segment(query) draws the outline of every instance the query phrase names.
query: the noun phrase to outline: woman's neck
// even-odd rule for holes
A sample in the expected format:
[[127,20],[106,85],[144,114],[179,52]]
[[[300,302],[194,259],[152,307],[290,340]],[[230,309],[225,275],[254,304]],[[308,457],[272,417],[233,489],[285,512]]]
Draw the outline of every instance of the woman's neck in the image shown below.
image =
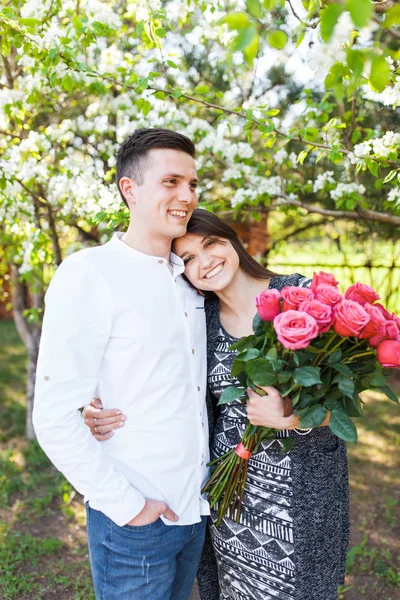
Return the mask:
[[228,287],[221,291],[215,292],[219,299],[220,303],[220,312],[228,316],[240,318],[246,315],[250,317],[254,315],[256,311],[255,302],[255,297],[268,287],[269,279],[256,279],[251,277],[240,269],[237,274]]

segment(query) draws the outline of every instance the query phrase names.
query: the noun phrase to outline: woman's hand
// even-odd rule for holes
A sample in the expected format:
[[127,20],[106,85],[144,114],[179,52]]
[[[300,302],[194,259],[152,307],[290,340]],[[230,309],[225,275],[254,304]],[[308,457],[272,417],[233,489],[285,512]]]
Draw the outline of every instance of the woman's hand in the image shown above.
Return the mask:
[[259,387],[266,392],[267,396],[261,396],[249,388],[248,391],[247,412],[249,420],[253,425],[268,427],[279,429],[295,429],[300,427],[300,421],[298,417],[293,414],[292,401],[288,398],[282,398],[276,388],[270,386],[264,387]]
[[82,416],[83,416],[85,424],[87,424],[90,429],[93,436],[99,441],[105,441],[109,439],[114,435],[113,430],[123,427],[127,418],[120,410],[116,409],[103,410],[102,404],[100,398],[94,398],[90,404],[84,408]]

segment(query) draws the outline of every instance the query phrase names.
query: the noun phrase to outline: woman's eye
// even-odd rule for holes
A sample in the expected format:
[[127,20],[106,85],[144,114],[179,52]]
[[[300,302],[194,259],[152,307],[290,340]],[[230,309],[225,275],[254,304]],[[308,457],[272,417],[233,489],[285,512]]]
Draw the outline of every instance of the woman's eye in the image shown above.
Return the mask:
[[186,257],[188,258],[184,259],[184,261],[183,261],[185,266],[194,258],[192,257]]
[[216,242],[216,240],[209,240],[208,242],[207,240],[205,247],[207,248],[215,244]]

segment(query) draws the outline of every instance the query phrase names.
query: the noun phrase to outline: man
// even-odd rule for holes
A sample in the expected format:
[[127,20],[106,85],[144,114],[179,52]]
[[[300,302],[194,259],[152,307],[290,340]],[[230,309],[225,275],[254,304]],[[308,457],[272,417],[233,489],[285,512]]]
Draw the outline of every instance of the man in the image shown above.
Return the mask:
[[[120,147],[117,157],[117,180],[120,193],[130,212],[130,224],[125,234],[117,234],[104,246],[83,250],[67,258],[58,269],[48,290],[37,374],[34,416],[34,424],[39,442],[54,464],[85,497],[87,504],[88,541],[96,599],[187,600],[190,596],[204,539],[208,504],[200,492],[207,475],[209,457],[207,415],[205,401],[206,375],[206,345],[203,300],[182,277],[184,262],[170,251],[172,240],[185,233],[187,223],[197,203],[196,188],[198,180],[194,161],[195,147],[187,137],[164,129],[143,129],[134,133]],[[117,404],[130,419],[118,435],[98,445],[77,411],[98,394],[105,408]]]

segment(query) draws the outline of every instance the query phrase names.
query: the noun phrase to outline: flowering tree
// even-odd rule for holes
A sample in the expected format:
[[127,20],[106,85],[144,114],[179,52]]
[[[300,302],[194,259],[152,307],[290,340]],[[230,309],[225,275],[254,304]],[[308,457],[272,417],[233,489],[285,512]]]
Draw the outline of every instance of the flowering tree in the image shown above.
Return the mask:
[[[0,49],[2,65],[0,80],[0,252],[2,264],[11,265],[15,322],[29,353],[28,402],[31,408],[44,291],[54,269],[67,254],[88,243],[107,240],[108,230],[126,221],[127,214],[119,200],[114,181],[116,148],[132,129],[142,126],[167,126],[187,134],[196,141],[203,205],[224,213],[256,214],[280,211],[301,217],[314,213],[328,220],[342,219],[380,228],[386,237],[392,235],[400,224],[400,134],[394,133],[400,90],[400,73],[398,69],[400,8],[390,0],[375,3],[368,0],[346,0],[321,4],[315,0],[255,0],[206,2],[202,0],[128,0],[117,2],[94,0],[11,0],[0,11]],[[33,433],[28,409],[28,436]]]

